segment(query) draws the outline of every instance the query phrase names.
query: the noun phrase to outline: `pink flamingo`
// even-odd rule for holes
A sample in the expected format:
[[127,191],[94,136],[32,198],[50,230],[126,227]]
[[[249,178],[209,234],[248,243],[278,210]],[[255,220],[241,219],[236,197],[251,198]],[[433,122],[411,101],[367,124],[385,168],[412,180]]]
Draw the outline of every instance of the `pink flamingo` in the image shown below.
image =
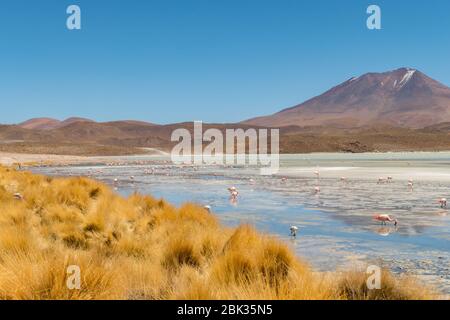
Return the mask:
[[237,188],[233,186],[231,187],[230,187],[227,189],[230,193],[231,195],[232,193],[237,191]]
[[441,208],[446,208],[447,206],[447,199],[445,198],[441,198],[439,199],[438,200],[439,205],[440,203]]
[[228,190],[230,192],[231,198],[232,200],[236,200],[239,194],[239,192],[238,192],[236,187],[232,186],[233,187],[229,187]]
[[314,191],[316,194],[320,193],[320,187],[316,186],[314,189]]
[[397,226],[398,221],[395,219],[386,214],[378,214],[373,217],[375,221],[376,220],[382,222],[383,225],[387,224],[385,223],[388,222],[394,222],[394,225]]

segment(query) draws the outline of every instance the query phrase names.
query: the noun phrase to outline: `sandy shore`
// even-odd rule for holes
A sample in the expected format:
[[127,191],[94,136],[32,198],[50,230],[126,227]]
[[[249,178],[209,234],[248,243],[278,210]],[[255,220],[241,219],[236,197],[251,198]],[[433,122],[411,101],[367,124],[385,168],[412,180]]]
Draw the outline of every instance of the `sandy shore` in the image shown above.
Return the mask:
[[[407,180],[412,179],[426,181],[450,181],[450,170],[448,166],[450,156],[450,152],[430,153],[423,153],[382,153],[378,154],[366,153],[353,155],[353,154],[322,153],[295,155],[280,155],[280,165],[279,176],[306,178],[310,178],[314,171],[320,171],[321,177],[337,179],[344,177],[351,179],[359,178],[371,180],[376,180],[380,177],[390,176],[397,180]],[[19,163],[25,166],[62,166],[86,164],[92,165],[113,164],[119,165],[128,164],[150,164],[160,161],[170,161],[170,154],[154,148],[145,148],[147,154],[123,156],[83,156],[63,155],[8,153],[0,152],[0,165],[10,166]]]
[[102,163],[119,161],[121,159],[127,159],[131,161],[135,158],[137,159],[142,157],[161,156],[169,156],[168,153],[158,149],[152,148],[143,148],[146,152],[146,154],[122,156],[82,156],[66,155],[44,154],[32,154],[18,153],[0,152],[0,165],[10,166],[15,164],[28,165],[55,165],[59,166],[61,165],[92,164],[102,164]]
[[72,156],[60,155],[36,154],[29,154],[9,153],[5,153],[1,152],[0,155],[0,164],[8,166],[13,165],[19,163],[23,165],[30,164],[65,164],[67,165],[81,163],[89,161],[89,157]]

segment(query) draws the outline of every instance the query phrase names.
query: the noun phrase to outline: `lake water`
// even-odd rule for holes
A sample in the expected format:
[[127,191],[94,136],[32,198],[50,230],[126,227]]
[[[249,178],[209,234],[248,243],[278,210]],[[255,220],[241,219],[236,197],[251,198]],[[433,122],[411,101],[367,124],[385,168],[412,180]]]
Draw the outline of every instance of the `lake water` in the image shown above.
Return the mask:
[[[84,165],[68,167],[51,167],[34,169],[39,173],[68,176],[88,175],[113,186],[113,179],[119,179],[117,191],[124,195],[137,191],[165,199],[177,205],[189,201],[211,206],[214,213],[226,224],[232,226],[242,223],[254,224],[260,231],[275,235],[289,243],[299,256],[306,259],[313,267],[324,271],[341,270],[372,264],[388,267],[395,273],[405,273],[415,275],[436,286],[446,294],[450,294],[450,209],[441,208],[437,200],[444,197],[450,200],[450,153],[423,153],[342,154],[281,155],[280,172],[275,176],[260,176],[258,168],[221,166],[173,166],[165,156],[110,158],[99,158],[94,161],[120,161],[121,165]],[[391,225],[383,226],[371,219],[375,213],[384,213],[394,216],[399,222],[397,227]],[[230,202],[228,186],[235,186],[240,193],[237,202]],[[300,227],[296,240],[289,237],[289,228],[292,224]],[[392,176],[393,182],[378,184],[378,178]],[[316,194],[313,189],[320,186],[320,193]],[[413,180],[413,188],[407,185],[409,180]],[[319,171],[318,177],[314,172]]]

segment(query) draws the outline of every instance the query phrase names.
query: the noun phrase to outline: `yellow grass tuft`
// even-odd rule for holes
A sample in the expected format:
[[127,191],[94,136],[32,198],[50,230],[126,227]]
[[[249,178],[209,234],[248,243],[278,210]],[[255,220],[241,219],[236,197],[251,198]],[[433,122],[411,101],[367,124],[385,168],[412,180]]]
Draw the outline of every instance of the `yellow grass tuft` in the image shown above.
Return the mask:
[[[0,298],[5,299],[426,299],[436,297],[411,279],[399,279],[384,271],[381,290],[368,290],[365,284],[367,275],[363,272],[339,273],[317,273],[297,258],[285,244],[276,238],[261,234],[247,224],[234,229],[222,227],[216,217],[197,205],[189,203],[177,208],[162,200],[138,194],[124,198],[114,193],[104,184],[85,178],[52,178],[0,167]],[[67,286],[69,265],[79,267],[81,278],[80,289],[72,289]],[[13,196],[19,192],[22,199]]]
[[343,299],[360,300],[384,300],[388,299],[393,300],[418,300],[427,299],[433,296],[432,292],[427,288],[420,285],[417,280],[411,277],[403,278],[395,278],[386,270],[382,270],[381,277],[381,289],[375,290],[369,290],[366,284],[367,275],[362,272],[355,271],[347,272],[342,275],[338,285],[338,293]]

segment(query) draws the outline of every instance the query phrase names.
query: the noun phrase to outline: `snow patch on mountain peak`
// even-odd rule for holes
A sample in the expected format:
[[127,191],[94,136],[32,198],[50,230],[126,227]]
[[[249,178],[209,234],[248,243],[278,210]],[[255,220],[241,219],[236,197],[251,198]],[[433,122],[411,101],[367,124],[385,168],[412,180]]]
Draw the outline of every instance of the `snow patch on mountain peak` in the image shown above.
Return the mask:
[[[407,69],[407,70],[402,79],[398,84],[398,89],[400,89],[409,82],[409,81],[415,73],[417,71],[414,69]],[[396,86],[395,84],[394,86]]]

